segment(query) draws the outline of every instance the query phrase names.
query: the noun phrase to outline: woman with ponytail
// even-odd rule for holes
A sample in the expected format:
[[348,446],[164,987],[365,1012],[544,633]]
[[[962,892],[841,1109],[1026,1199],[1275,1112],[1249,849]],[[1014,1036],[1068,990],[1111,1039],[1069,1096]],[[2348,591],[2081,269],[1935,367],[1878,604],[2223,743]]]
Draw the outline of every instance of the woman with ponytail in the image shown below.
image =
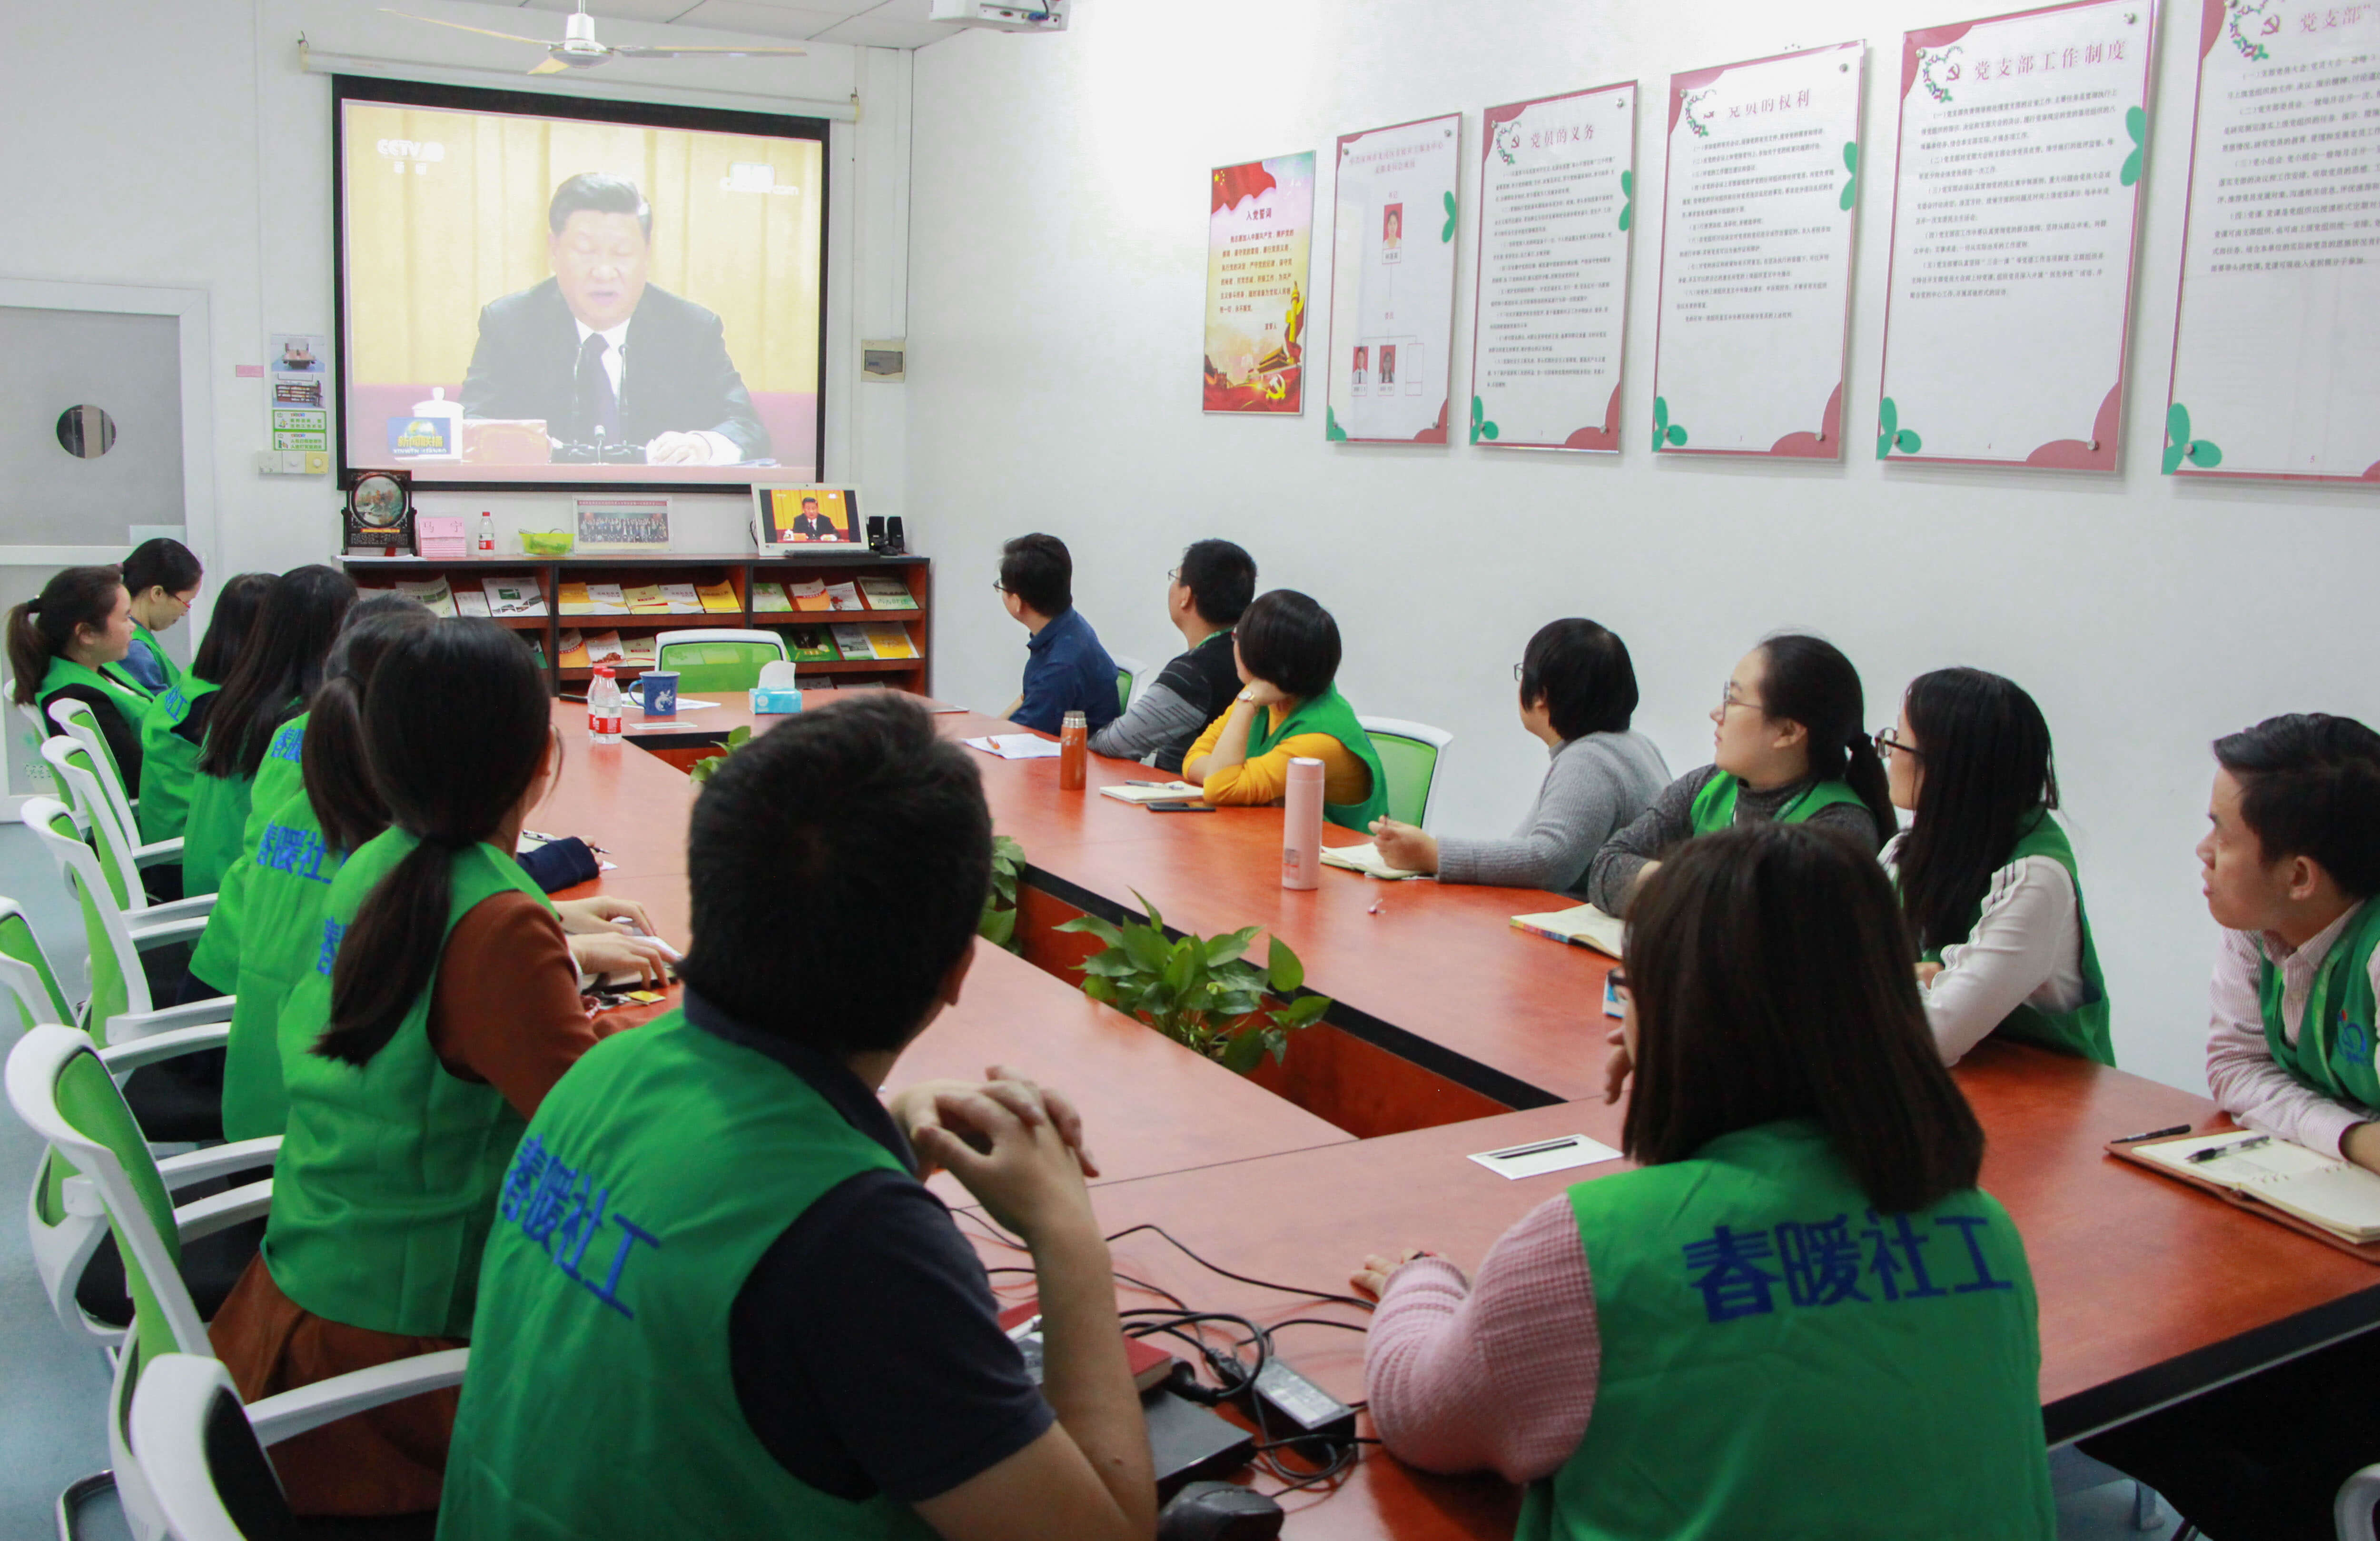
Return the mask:
[[[608,1029],[582,1009],[576,965],[557,913],[512,858],[522,823],[545,792],[558,755],[542,680],[528,653],[510,631],[483,619],[405,628],[382,651],[362,697],[361,741],[370,786],[389,826],[349,854],[329,886],[306,969],[281,1009],[276,1033],[288,1113],[264,1247],[210,1327],[214,1347],[249,1399],[403,1357],[462,1345],[470,1328],[481,1251],[497,1211],[500,1183],[528,1119],[563,1072]],[[457,1394],[449,1389],[343,1420],[274,1447],[273,1462],[300,1515],[410,1515],[437,1508]],[[322,806],[338,825],[346,811],[326,796]]]
[[268,574],[240,574],[225,584],[216,600],[208,629],[189,668],[168,681],[140,723],[143,756],[142,790],[137,814],[141,840],[151,843],[184,835],[203,735],[221,685],[243,651],[273,579]]
[[198,764],[185,838],[185,892],[196,896],[217,891],[225,872],[240,859],[252,784],[276,728],[302,710],[322,678],[322,661],[357,592],[352,579],[326,566],[310,564],[275,578],[256,625],[256,645],[244,650],[213,706]]
[[2049,730],[2034,698],[2010,680],[1981,670],[1951,667],[1920,676],[1907,690],[1896,727],[1875,735],[1887,760],[1892,801],[1915,814],[1911,828],[1886,846],[1882,859],[1896,881],[1921,960],[1916,968],[1930,1025],[1945,1063],[1954,1064],[1986,1035],[2002,1035],[2113,1064],[2107,998],[2083,908],[2073,849],[2051,811],[2058,806]]
[[12,606],[6,618],[6,649],[13,679],[11,699],[38,712],[46,736],[59,732],[49,715],[49,705],[60,699],[75,699],[90,705],[128,798],[139,798],[143,760],[140,728],[153,698],[122,666],[134,636],[129,597],[116,567],[72,567],[55,573],[36,598]]
[[1605,843],[1589,866],[1588,899],[1612,915],[1624,913],[1637,886],[1670,848],[1684,840],[1730,827],[1771,820],[1834,830],[1876,851],[1898,826],[1882,763],[1864,724],[1864,698],[1858,673],[1841,652],[1818,637],[1789,633],[1771,637],[1738,663],[1713,711],[1715,762],[1672,782],[1645,812]]

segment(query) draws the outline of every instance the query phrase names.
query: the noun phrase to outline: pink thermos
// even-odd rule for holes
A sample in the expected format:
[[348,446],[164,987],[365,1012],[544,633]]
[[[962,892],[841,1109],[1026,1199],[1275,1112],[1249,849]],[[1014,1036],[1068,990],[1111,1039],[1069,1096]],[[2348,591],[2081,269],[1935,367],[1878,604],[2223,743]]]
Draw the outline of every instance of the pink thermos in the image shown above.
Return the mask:
[[1285,888],[1310,890],[1318,888],[1319,883],[1324,789],[1324,765],[1319,758],[1297,757],[1290,760],[1284,812],[1281,884]]

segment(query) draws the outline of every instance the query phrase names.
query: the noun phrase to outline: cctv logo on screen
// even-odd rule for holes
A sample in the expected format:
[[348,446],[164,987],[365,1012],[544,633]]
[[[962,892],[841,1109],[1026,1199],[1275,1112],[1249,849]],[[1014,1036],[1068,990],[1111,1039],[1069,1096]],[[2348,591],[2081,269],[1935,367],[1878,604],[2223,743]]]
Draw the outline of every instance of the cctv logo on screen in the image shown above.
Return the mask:
[[401,175],[411,169],[418,175],[428,175],[431,165],[445,159],[446,147],[440,141],[416,141],[394,139],[376,140],[376,153],[392,161],[394,172]]

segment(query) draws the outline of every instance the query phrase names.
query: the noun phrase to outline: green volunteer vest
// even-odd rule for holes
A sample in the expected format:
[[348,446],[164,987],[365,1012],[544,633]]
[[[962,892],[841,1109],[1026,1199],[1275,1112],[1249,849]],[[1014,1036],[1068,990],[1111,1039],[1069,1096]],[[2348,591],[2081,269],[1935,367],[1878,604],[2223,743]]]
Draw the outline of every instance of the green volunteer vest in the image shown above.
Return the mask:
[[[1693,801],[1690,813],[1693,835],[1699,837],[1733,827],[1741,781],[1730,773],[1719,772],[1705,784]],[[1787,825],[1803,822],[1824,808],[1842,804],[1864,806],[1862,799],[1845,781],[1834,780],[1814,783],[1773,815],[1775,822]]]
[[[631,1541],[661,1536],[782,1537],[811,1541],[929,1541],[935,1534],[910,1510],[881,1496],[859,1503],[825,1495],[788,1474],[741,1417],[728,1352],[732,1303],[764,1251],[819,1197],[855,1174],[901,1167],[892,1154],[850,1124],[797,1074],[766,1056],[726,1041],[671,1013],[648,1027],[600,1042],[555,1085],[529,1127],[505,1181],[482,1269],[472,1352],[445,1475],[438,1534],[449,1541]],[[600,1470],[567,1452],[600,1452]]]
[[2038,1390],[2037,1302],[2021,1239],[2003,1208],[1981,1190],[1964,1191],[1913,1215],[1878,1217],[1820,1128],[1798,1119],[1736,1131],[1709,1143],[1689,1159],[1578,1184],[1569,1192],[1591,1271],[1602,1357],[1594,1416],[1581,1445],[1556,1474],[1528,1488],[1516,1535],[1523,1541],[1695,1541],[1699,1538],[2050,1539],[2056,1532]]
[[[78,685],[96,689],[117,707],[128,726],[139,731],[154,699],[135,680],[121,671],[119,665],[110,664],[95,669],[62,655],[53,655],[36,693],[36,706],[46,732],[53,735],[63,732],[50,716],[48,709],[56,691],[66,687]],[[114,752],[103,735],[101,747],[124,786],[127,798],[139,798],[142,789],[137,782],[124,778],[122,766],[115,764]]]
[[[298,1049],[284,1055],[281,1070],[288,1105],[286,1133],[274,1168],[275,1193],[262,1252],[274,1282],[300,1307],[330,1320],[387,1333],[462,1338],[470,1331],[480,1259],[503,1178],[524,1122],[492,1086],[465,1081],[444,1070],[428,1038],[428,1018],[435,975],[389,1043],[362,1070],[310,1052],[329,1020],[332,966],[339,939],[371,890],[418,843],[414,836],[393,828],[352,853],[331,886],[312,969],[299,981],[281,1010],[280,1039]],[[451,856],[452,896],[446,931],[478,902],[510,890],[546,899],[508,854],[484,843]]]
[[242,867],[246,944],[237,954],[235,1010],[231,1019],[223,1087],[223,1119],[226,1138],[233,1141],[282,1134],[288,1118],[282,1068],[284,1052],[305,1054],[309,1044],[285,1045],[278,1034],[284,1006],[296,985],[311,971],[322,947],[323,919],[333,882],[342,866],[342,854],[327,849],[310,801],[302,790],[268,815],[258,850]]
[[225,874],[241,860],[240,835],[251,808],[252,777],[222,777],[200,771],[193,777],[185,826],[184,867],[186,894],[192,896],[217,892]]
[[2274,1059],[2301,1083],[2333,1098],[2380,1108],[2380,1079],[2374,1070],[2374,997],[2370,980],[2370,960],[2380,941],[2380,900],[2366,900],[2349,920],[2315,973],[2296,1042],[2291,1045],[2283,1030],[2282,1005],[2284,980],[2259,941],[2259,990],[2266,1043]]
[[266,821],[289,797],[303,790],[301,757],[305,714],[281,726],[272,737],[249,789],[248,813],[235,850],[228,853],[217,891],[217,901],[189,963],[189,972],[201,981],[230,993],[238,972],[244,931],[245,889]]
[[166,691],[187,685],[194,679],[186,667],[174,659],[155,634],[143,624],[134,621],[135,642],[146,646],[164,675]]
[[1265,725],[1272,715],[1270,709],[1260,709],[1252,715],[1247,738],[1245,759],[1256,760],[1289,739],[1304,733],[1324,733],[1337,740],[1366,765],[1371,777],[1369,795],[1363,802],[1349,804],[1325,803],[1324,813],[1329,822],[1362,832],[1387,812],[1386,777],[1382,764],[1353,710],[1333,686],[1321,695],[1301,703],[1290,716],[1268,731]]
[[218,684],[193,677],[171,682],[150,706],[140,723],[143,754],[141,796],[137,813],[140,838],[145,842],[162,841],[185,833],[199,747],[176,730],[187,719],[194,701],[219,689]]
[[[2083,902],[2076,860],[2068,835],[2045,808],[2013,846],[2007,865],[2031,856],[2049,856],[2064,867],[2074,888],[2081,937],[2081,971],[2086,989],[2084,1003],[2070,1010],[2051,1012],[2022,1002],[1993,1030],[1996,1034],[2114,1065],[2108,1000]],[[1981,917],[1980,902],[1962,934],[1969,936]],[[1936,948],[1924,955],[1926,961],[1940,963],[1943,949]]]

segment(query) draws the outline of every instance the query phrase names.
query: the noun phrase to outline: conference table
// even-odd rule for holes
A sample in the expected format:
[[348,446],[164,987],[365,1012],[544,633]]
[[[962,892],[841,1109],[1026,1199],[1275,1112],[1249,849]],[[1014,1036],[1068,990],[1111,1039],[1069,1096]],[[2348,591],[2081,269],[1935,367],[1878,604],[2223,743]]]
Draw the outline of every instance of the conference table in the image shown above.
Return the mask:
[[[1058,948],[1041,923],[1070,912],[1138,916],[1152,903],[1171,928],[1208,935],[1257,923],[1295,948],[1330,1010],[1291,1048],[1320,1065],[1312,1077],[1239,1078],[1086,997],[1056,975],[982,943],[963,998],[905,1054],[894,1078],[974,1074],[998,1057],[1074,1095],[1103,1168],[1092,1201],[1110,1233],[1149,1225],[1233,1274],[1336,1293],[1364,1254],[1423,1244],[1473,1268],[1503,1229],[1574,1182],[1629,1169],[1625,1159],[1512,1180],[1469,1156],[1572,1134],[1619,1146],[1622,1108],[1602,1101],[1604,957],[1513,930],[1508,917],[1572,902],[1530,890],[1382,882],[1329,868],[1312,892],[1279,887],[1280,810],[1163,815],[1097,794],[1099,786],[1155,777],[1145,766],[1093,756],[1085,791],[1059,791],[1056,760],[977,757],[996,826],[1026,849],[1019,935]],[[2018,1222],[2039,1290],[2044,1419],[2051,1443],[2065,1443],[2380,1323],[2380,1269],[2104,1153],[2110,1139],[2171,1126],[2228,1127],[2208,1099],[2074,1058],[1987,1040],[1953,1071],[1989,1136],[1983,1181]],[[613,846],[619,868],[588,889],[637,896],[674,935],[685,929],[684,855],[670,868],[662,826],[682,834],[694,790],[679,771],[629,745],[686,749],[773,724],[724,697],[719,706],[646,727],[631,713],[625,745],[583,748],[583,707],[558,703],[555,721],[577,733],[561,789],[531,823]],[[1334,1487],[1283,1495],[1294,1536],[1509,1536],[1518,1493],[1493,1476],[1434,1476],[1371,1448]],[[1364,1312],[1223,1277],[1146,1229],[1113,1242],[1119,1275],[1261,1323],[1362,1322]],[[1340,1327],[1283,1327],[1277,1350],[1342,1401],[1361,1400],[1363,1336]],[[955,1188],[937,1178],[990,1267],[1025,1264]],[[1014,725],[932,703],[945,736],[1016,732]],[[1403,1085],[1383,1101],[1334,1082],[1377,1075]],[[1124,1284],[1125,1304],[1157,1303]]]

